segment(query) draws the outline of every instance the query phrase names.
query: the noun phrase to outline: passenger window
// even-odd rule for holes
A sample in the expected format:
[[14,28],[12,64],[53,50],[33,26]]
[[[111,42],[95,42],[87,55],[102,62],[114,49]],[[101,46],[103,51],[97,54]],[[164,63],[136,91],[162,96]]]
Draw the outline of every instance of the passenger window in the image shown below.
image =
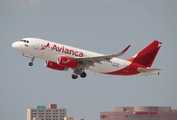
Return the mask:
[[26,42],[29,43],[29,41]]

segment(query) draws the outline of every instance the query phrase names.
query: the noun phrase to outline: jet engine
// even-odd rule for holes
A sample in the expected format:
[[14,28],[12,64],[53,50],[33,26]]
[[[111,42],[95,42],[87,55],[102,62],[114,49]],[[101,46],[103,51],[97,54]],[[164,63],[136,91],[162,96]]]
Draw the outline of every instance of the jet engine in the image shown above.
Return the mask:
[[74,59],[64,56],[59,56],[57,59],[57,63],[60,67],[61,66],[68,68],[77,68],[78,66],[78,61]]
[[68,69],[68,68],[61,66],[56,63],[55,62],[46,60],[45,66],[48,68],[56,70],[65,71],[69,70]]

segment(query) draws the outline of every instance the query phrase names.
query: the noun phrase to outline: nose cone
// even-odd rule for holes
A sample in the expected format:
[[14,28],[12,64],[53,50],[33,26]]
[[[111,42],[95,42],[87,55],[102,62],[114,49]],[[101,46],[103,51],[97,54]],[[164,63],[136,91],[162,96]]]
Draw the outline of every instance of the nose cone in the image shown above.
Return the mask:
[[13,48],[18,51],[21,50],[20,43],[19,42],[15,42],[12,44],[12,48]]
[[22,42],[16,41],[18,42],[14,42],[12,45],[12,49],[13,48],[19,52],[20,52],[24,53],[25,51],[23,50],[25,50],[23,46],[22,48]]
[[15,41],[12,45],[12,48],[16,49],[17,47],[17,43]]

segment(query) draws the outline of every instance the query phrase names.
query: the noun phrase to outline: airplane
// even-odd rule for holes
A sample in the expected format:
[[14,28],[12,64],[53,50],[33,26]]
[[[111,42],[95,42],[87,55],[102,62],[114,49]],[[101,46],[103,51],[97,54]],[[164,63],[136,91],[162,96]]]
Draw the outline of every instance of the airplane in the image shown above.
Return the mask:
[[71,69],[73,70],[73,74],[71,75],[72,79],[77,79],[79,75],[81,78],[85,78],[87,75],[85,71],[91,71],[97,73],[113,75],[131,76],[135,76],[136,75],[140,76],[159,75],[161,69],[157,68],[151,68],[151,66],[158,52],[161,47],[162,42],[155,40],[153,41],[148,45],[136,54],[133,56],[127,59],[123,59],[117,58],[125,54],[125,52],[129,49],[130,45],[129,45],[124,49],[121,52],[113,54],[109,54],[107,55],[94,52],[65,45],[38,38],[23,38],[22,40],[15,42],[12,44],[12,48],[13,48],[19,52],[22,53],[23,56],[31,58],[31,62],[29,62],[29,66],[33,66],[33,62],[35,58],[45,59],[45,66],[48,68],[61,71],[68,71],[66,70]]

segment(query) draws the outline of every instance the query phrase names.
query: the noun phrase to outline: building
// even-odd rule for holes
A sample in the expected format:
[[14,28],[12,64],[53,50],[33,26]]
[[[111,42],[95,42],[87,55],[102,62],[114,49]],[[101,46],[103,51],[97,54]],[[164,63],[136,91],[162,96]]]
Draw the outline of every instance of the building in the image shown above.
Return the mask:
[[64,117],[64,120],[74,120],[74,118],[72,117]]
[[49,104],[48,108],[47,108],[44,106],[35,106],[35,108],[31,108],[27,109],[27,120],[64,120],[64,116],[65,117],[67,116],[67,112],[66,108],[57,108],[57,104]]
[[34,117],[33,120],[40,120],[42,119],[38,117]]
[[177,120],[177,108],[176,110],[172,110],[171,107],[167,106],[160,106],[162,107],[154,106],[147,107],[149,106],[145,107],[116,107],[115,106],[114,111],[102,112],[100,114],[100,120]]

